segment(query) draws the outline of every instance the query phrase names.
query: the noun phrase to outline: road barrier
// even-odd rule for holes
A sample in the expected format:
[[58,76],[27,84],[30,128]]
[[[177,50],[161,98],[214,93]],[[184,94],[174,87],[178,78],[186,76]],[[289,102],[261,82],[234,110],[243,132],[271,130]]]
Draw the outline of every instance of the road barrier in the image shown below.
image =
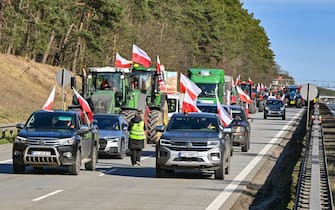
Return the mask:
[[13,138],[13,134],[15,130],[16,131],[17,130],[16,125],[17,124],[8,124],[4,125],[0,125],[0,134],[1,134],[0,138],[5,138],[7,133],[8,135],[9,133],[9,137],[12,138]]

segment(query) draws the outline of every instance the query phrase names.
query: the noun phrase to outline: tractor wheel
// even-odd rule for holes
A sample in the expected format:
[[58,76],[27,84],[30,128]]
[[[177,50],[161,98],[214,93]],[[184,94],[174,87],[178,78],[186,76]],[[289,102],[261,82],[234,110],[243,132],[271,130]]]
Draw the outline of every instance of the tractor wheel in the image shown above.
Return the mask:
[[134,118],[137,112],[136,110],[123,110],[119,113],[121,114],[125,117],[128,123]]
[[146,128],[147,132],[147,141],[152,143],[156,143],[159,139],[161,135],[161,133],[157,132],[155,129],[157,125],[162,125],[163,123],[162,115],[160,111],[156,110],[151,110],[149,114],[148,115]]

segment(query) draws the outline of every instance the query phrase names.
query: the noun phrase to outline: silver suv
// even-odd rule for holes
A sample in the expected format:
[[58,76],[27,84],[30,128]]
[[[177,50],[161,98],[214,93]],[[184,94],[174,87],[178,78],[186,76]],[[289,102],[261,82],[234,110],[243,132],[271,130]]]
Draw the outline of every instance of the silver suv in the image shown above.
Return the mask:
[[224,179],[224,175],[229,173],[230,167],[230,155],[231,151],[230,136],[225,134],[224,127],[221,123],[218,115],[213,113],[190,113],[186,114],[178,113],[172,116],[166,129],[162,126],[157,126],[156,131],[164,131],[159,141],[156,145],[156,177],[165,177],[167,170],[172,171],[176,169],[194,169],[204,171],[215,171],[215,179]]

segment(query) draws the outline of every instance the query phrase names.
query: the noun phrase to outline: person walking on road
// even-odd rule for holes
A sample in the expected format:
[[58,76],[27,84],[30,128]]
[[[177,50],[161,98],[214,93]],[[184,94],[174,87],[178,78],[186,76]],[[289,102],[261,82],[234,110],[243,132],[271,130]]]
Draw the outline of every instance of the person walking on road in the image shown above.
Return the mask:
[[130,133],[129,138],[129,146],[131,157],[131,162],[133,166],[137,165],[138,167],[141,163],[140,159],[141,155],[141,152],[144,147],[145,137],[145,131],[144,122],[142,118],[141,117],[141,112],[138,112],[132,120],[130,121],[129,128]]

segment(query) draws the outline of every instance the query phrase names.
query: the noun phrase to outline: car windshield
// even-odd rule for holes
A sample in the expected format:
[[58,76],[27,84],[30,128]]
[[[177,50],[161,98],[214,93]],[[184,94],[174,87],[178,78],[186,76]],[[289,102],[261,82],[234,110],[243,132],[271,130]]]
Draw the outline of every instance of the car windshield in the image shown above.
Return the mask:
[[198,97],[212,97],[214,96],[215,98],[215,90],[217,87],[217,85],[215,84],[205,84],[197,83],[197,85],[202,91],[199,95]]
[[234,120],[241,121],[246,121],[246,117],[244,113],[241,109],[232,109],[232,115]]
[[[210,113],[218,113],[218,109],[216,105],[215,106],[207,105],[197,105],[197,107],[201,110],[199,111]],[[225,110],[226,112],[230,113],[230,111],[229,111],[227,106],[222,106]]]
[[66,130],[70,130],[75,128],[76,123],[75,119],[75,115],[71,113],[67,113],[47,112],[38,112],[40,113],[35,113],[31,115],[26,124],[26,128],[31,129],[47,129]]
[[119,122],[117,117],[103,116],[94,116],[94,119],[97,120],[97,125],[99,129],[108,130],[120,130],[120,127]]
[[282,102],[278,100],[269,100],[265,103],[268,105],[282,105]]
[[194,130],[201,131],[216,132],[219,130],[219,126],[218,121],[216,118],[212,117],[203,117],[185,116],[181,116],[179,117],[174,117],[170,122],[168,126],[167,130]]

